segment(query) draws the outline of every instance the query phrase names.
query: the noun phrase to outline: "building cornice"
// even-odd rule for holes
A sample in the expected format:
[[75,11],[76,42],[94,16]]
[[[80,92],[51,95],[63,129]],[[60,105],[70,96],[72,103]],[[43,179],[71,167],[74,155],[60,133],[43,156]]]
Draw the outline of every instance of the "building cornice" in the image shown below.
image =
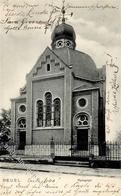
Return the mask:
[[76,89],[72,91],[73,93],[78,92],[88,91],[99,90],[101,88],[97,87],[93,87],[89,88],[79,89]]
[[33,77],[32,80],[33,81],[44,80],[51,79],[55,78],[64,77],[64,73],[55,73],[57,74],[52,74],[40,76]]
[[73,77],[78,79],[81,80],[93,83],[101,83],[105,82],[105,79],[101,79],[93,80],[85,78],[78,76],[73,73],[72,72]]
[[26,100],[26,97],[18,97],[10,99],[11,101],[22,100]]

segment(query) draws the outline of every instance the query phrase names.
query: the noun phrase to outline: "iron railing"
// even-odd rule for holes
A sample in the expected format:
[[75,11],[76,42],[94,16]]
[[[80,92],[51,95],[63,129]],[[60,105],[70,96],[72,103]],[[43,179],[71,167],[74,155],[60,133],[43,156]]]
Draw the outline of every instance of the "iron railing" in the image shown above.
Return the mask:
[[[99,143],[93,144],[95,143],[91,143],[80,145],[82,144],[78,145],[66,144],[61,142],[57,142],[53,140],[51,140],[51,141],[45,144],[37,145],[26,145],[25,148],[25,155],[35,155],[33,156],[39,155],[37,156],[46,155],[50,155],[54,157],[58,156],[63,157],[61,156],[72,157],[90,157],[94,159],[114,160],[121,160],[121,143],[113,142]],[[16,150],[16,148],[14,144],[12,149],[12,145],[7,149],[11,149],[8,151]]]

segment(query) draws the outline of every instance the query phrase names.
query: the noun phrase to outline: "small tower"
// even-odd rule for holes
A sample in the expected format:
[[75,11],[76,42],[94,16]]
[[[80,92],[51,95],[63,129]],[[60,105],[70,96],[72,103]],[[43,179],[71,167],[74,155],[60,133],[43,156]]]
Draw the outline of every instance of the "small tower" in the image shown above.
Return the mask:
[[62,23],[56,26],[51,36],[52,41],[51,45],[53,50],[54,49],[66,47],[73,49],[75,49],[76,45],[75,39],[76,41],[76,35],[74,30],[72,26],[65,23],[65,7],[64,4],[61,10],[62,14]]

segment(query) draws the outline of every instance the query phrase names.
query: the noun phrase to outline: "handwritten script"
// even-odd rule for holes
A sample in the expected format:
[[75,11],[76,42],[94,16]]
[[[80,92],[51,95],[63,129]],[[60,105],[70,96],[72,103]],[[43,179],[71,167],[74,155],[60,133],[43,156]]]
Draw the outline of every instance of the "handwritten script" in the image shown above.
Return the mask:
[[32,3],[27,3],[23,1],[15,4],[16,3],[9,3],[9,1],[7,1],[0,5],[0,9],[2,13],[2,18],[0,19],[0,23],[3,27],[6,33],[7,33],[12,30],[16,31],[21,30],[32,30],[39,29],[43,28],[46,29],[50,26],[52,26],[56,18],[55,13],[61,11],[54,8],[50,9],[49,10],[47,5],[45,5],[43,9],[40,4]]
[[[52,4],[46,4],[42,6],[42,5],[32,1],[28,3],[26,2],[28,1],[19,1],[21,2],[11,1],[8,0],[0,4],[0,14],[1,12],[0,24],[3,28],[6,34],[10,32],[11,31],[18,31],[22,30],[24,31],[33,30],[37,30],[44,29],[45,33],[46,32],[48,28],[53,26],[55,24],[59,24],[62,18],[61,9],[62,8]],[[92,9],[90,10],[100,9],[104,10],[105,9],[118,9],[118,6],[116,5],[109,5],[106,3],[102,4],[88,5],[83,4],[85,5],[74,6],[69,3],[68,3],[65,8],[68,9],[72,9],[74,13],[74,9],[78,8],[79,9]],[[72,11],[70,15],[72,16]]]
[[47,195],[66,196],[93,195],[119,195],[121,194],[121,190],[120,185],[115,182],[111,182],[107,180],[107,182],[104,181],[104,179],[99,180],[99,179],[95,181],[92,177],[88,178],[84,178],[75,176],[70,180],[69,175],[67,179],[65,181],[63,176],[58,176],[60,177],[55,176],[57,177],[43,177],[45,178],[40,177],[33,179],[35,178],[23,178],[25,179],[19,178],[3,178],[0,183],[0,195],[11,195],[22,196],[27,195],[31,196],[42,195]]
[[118,103],[119,97],[119,92],[120,88],[118,79],[119,77],[119,67],[113,57],[109,54],[107,54],[110,58],[110,60],[106,62],[107,70],[107,84],[106,101],[107,105],[106,110],[106,118],[108,123],[107,124],[107,133],[110,133],[110,128],[108,124],[111,124],[113,121],[115,113],[116,115],[119,111],[119,101]]

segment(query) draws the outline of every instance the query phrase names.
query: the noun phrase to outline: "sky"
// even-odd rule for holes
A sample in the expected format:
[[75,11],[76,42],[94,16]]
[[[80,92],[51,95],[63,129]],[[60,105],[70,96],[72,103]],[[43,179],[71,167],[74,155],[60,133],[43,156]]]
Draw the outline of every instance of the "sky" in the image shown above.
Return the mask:
[[[47,46],[51,47],[51,34],[53,30],[54,25],[47,30],[46,34],[44,33],[44,29],[24,31],[10,31],[6,34],[4,29],[5,25],[1,23],[5,18],[5,6],[3,9],[3,5],[9,4],[9,6],[14,5],[25,5],[26,2],[29,5],[39,4],[38,11],[43,11],[46,7],[48,14],[43,16],[47,19],[51,8],[46,4],[53,4],[62,7],[62,1],[58,0],[55,1],[49,0],[1,0],[0,2],[0,68],[0,108],[4,108],[6,109],[10,108],[10,99],[19,96],[19,89],[25,85],[26,81],[26,75],[32,68],[36,62],[38,58]],[[68,19],[66,22],[74,27],[76,34],[76,42],[77,46],[76,49],[89,54],[93,59],[98,67],[105,65],[107,60],[110,61],[110,57],[106,54],[109,54],[115,59],[118,66],[121,67],[121,30],[120,26],[121,22],[121,4],[120,0],[69,0],[71,1],[66,1],[65,5],[70,5],[74,8],[67,9]],[[40,18],[43,19],[41,14],[40,16],[36,15],[36,19]],[[120,97],[118,97],[119,105],[121,105]],[[74,15],[71,17],[69,16],[72,11]],[[81,8],[81,6],[88,6],[88,8]],[[120,76],[117,82],[121,83]],[[119,75],[121,75],[121,68],[119,71]],[[110,71],[107,73],[109,78]],[[120,111],[118,115],[121,114],[121,111]],[[112,10],[112,6],[115,7]],[[20,17],[17,15],[17,19]],[[120,87],[121,90],[121,84]]]

